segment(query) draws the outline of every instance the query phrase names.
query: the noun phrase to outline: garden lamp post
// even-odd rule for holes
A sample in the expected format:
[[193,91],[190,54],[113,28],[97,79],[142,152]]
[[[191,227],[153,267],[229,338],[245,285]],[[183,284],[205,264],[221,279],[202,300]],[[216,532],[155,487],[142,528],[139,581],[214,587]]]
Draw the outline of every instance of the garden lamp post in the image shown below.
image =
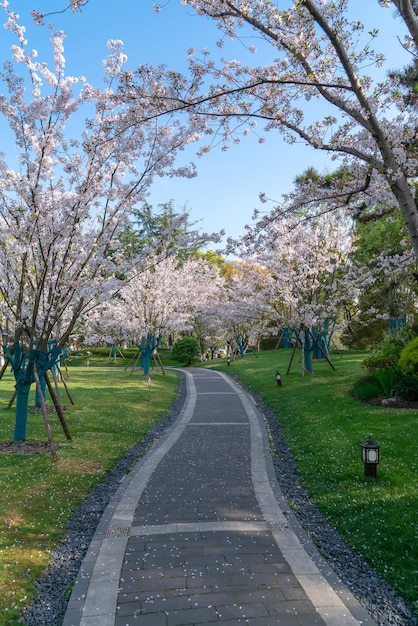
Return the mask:
[[370,477],[376,477],[377,473],[377,465],[379,464],[380,456],[380,446],[374,443],[370,435],[365,443],[361,444],[362,454],[362,458],[364,465],[365,476]]

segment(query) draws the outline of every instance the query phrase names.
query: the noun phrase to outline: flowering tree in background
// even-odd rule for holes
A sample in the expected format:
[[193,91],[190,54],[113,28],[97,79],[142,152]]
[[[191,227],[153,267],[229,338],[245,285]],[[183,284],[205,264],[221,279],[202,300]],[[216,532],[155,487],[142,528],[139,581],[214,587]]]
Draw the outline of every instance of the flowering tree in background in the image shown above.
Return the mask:
[[225,287],[222,299],[218,307],[218,315],[226,340],[232,350],[235,346],[239,353],[242,359],[251,343],[255,343],[263,333],[265,316],[266,304],[254,279],[254,274],[261,278],[257,271],[253,272],[241,261],[233,262],[233,267],[225,281]]
[[414,278],[416,263],[404,222],[396,211],[383,217],[378,222],[366,219],[366,213],[356,223],[350,260],[353,267],[361,278],[358,297],[347,310],[347,324],[344,341],[349,345],[361,346],[365,348],[374,348],[380,343],[385,333],[400,330],[408,321],[412,323],[416,306],[416,282]]
[[126,304],[117,293],[107,301],[94,308],[89,314],[83,318],[74,331],[74,335],[81,337],[83,345],[102,345],[105,343],[111,347],[114,355],[116,348],[133,342],[135,338],[131,336],[130,330],[126,324],[122,323],[126,316]]
[[225,329],[220,319],[225,303],[226,272],[228,271],[229,265],[223,258],[211,251],[203,253],[198,253],[197,258],[206,264],[212,266],[211,275],[211,280],[206,285],[206,292],[200,303],[198,308],[195,312],[193,323],[193,334],[198,340],[201,359],[205,359],[208,353],[213,358],[217,349],[228,342],[225,333]]
[[[248,268],[248,280],[252,278],[258,301],[264,303],[264,319],[269,322],[267,331],[278,334],[284,328],[290,328],[304,346],[305,370],[312,371],[311,353],[316,349],[316,356],[327,358],[333,329],[346,304],[356,296],[357,288],[349,263],[348,255],[351,248],[348,221],[333,214],[326,217],[314,218],[303,224],[298,218],[288,217],[286,221],[273,222],[263,236],[249,233],[246,249],[241,251],[249,261],[244,267]],[[262,277],[259,268],[263,268]]]
[[[110,54],[105,63],[104,89],[94,88],[84,79],[65,75],[65,60],[63,54],[63,33],[52,32],[54,68],[36,59],[36,52],[28,52],[24,30],[6,2],[0,4],[7,14],[6,27],[16,35],[16,44],[12,49],[12,57],[0,75],[0,115],[14,137],[18,161],[7,163],[4,154],[0,159],[0,292],[2,300],[3,326],[7,325],[10,338],[5,351],[16,380],[16,415],[14,440],[25,440],[29,390],[36,377],[41,378],[56,362],[79,318],[119,289],[125,272],[125,257],[118,241],[119,231],[126,226],[134,203],[143,200],[155,175],[193,175],[193,168],[174,168],[176,149],[191,139],[187,129],[166,117],[166,124],[155,121],[149,99],[137,104],[136,115],[142,121],[133,127],[126,124],[125,112],[112,97],[125,60],[119,42],[109,42]],[[71,135],[79,125],[83,109],[89,116],[78,139]]]
[[224,301],[218,290],[225,288],[220,286],[210,297],[205,300],[203,308],[194,319],[193,326],[193,333],[196,337],[199,343],[200,354],[202,361],[209,357],[214,358],[217,348],[227,345],[229,338],[226,333],[226,330],[220,318],[224,309]]
[[191,258],[180,260],[173,256],[160,261],[128,279],[120,294],[124,309],[124,314],[119,321],[119,326],[123,325],[129,335],[134,338],[141,352],[144,375],[148,374],[152,355],[164,336],[175,332],[192,333],[195,318],[204,307],[207,299],[212,297],[213,291],[217,284],[217,269],[200,259]]

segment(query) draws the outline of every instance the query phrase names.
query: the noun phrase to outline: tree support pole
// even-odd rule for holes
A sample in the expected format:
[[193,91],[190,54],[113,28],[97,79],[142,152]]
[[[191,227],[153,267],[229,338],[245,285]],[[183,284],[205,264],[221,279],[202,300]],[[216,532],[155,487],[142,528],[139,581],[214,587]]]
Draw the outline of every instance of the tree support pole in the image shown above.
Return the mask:
[[283,332],[281,332],[278,340],[275,347],[275,350],[278,350],[282,339]]
[[141,353],[139,353],[138,357],[137,357],[133,366],[131,370],[131,376],[136,367],[138,362],[139,361],[141,357]]
[[48,389],[56,411],[62,426],[65,434],[68,440],[72,440],[72,437],[68,429],[62,409],[57,400],[54,390],[47,374],[48,373],[44,374]]
[[35,363],[33,367],[33,372],[35,380],[36,385],[40,399],[41,405],[47,436],[50,447],[52,460],[56,460],[57,456],[56,451],[57,451],[57,447],[52,438],[52,433],[49,420],[48,418],[47,409],[43,395],[40,380],[37,371]]
[[[64,365],[67,377],[70,378],[69,372],[66,360],[66,358],[63,363],[64,363]],[[60,370],[60,366],[57,364],[58,369]]]
[[17,392],[16,393],[16,389],[13,393],[11,398],[8,404],[8,405],[9,410],[12,406],[15,400]]
[[306,362],[305,353],[305,336],[304,332],[302,332],[301,345],[301,360],[302,364],[301,371],[301,375],[304,376],[305,374],[305,360]]
[[297,340],[296,340],[294,345],[291,357],[288,368],[286,373],[287,375],[288,373],[289,375],[293,360],[297,347]]
[[3,376],[6,371],[9,364],[8,360],[6,358],[5,362],[2,367],[0,371],[0,380],[1,380]]
[[54,383],[55,390],[58,406],[59,404],[62,414],[64,414],[64,409],[58,384],[58,379],[55,368],[52,368],[51,370]]
[[325,359],[326,359],[333,370],[336,371],[335,368],[329,358],[325,353],[322,348],[317,341],[310,330],[308,328],[308,331],[314,342],[317,346],[320,351],[323,355]]
[[337,351],[340,357],[341,359],[342,357],[342,355],[340,349],[338,347],[335,343],[333,339],[331,340],[332,344]]
[[60,378],[62,382],[68,397],[72,405],[74,406],[75,404],[69,392],[68,386],[65,381],[64,378],[61,373],[60,367],[58,365],[58,369],[60,376]]
[[128,369],[129,369],[131,363],[131,361],[132,363],[135,358],[135,354],[134,356],[130,358],[127,364],[124,368],[124,372],[125,371]]
[[160,367],[163,374],[165,377],[165,371],[163,365],[163,364],[159,355],[157,351],[155,355],[155,353],[153,353],[153,357],[157,367]]

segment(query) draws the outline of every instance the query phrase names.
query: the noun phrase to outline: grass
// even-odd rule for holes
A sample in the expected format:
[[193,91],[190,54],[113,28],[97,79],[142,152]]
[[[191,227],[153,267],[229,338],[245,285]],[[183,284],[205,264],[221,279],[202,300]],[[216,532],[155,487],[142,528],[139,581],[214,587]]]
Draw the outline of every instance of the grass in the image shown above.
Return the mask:
[[[243,360],[234,360],[228,368],[224,360],[211,362],[208,367],[218,368],[236,376],[253,389],[279,417],[297,464],[302,483],[307,487],[312,498],[331,524],[337,528],[355,550],[406,599],[418,609],[418,461],[417,412],[409,409],[395,409],[363,404],[351,394],[353,381],[363,375],[361,363],[366,353],[351,353],[334,356],[335,373],[325,361],[315,364],[316,374],[301,377],[300,364],[295,357],[290,374],[286,374],[291,354],[287,349],[247,355]],[[377,470],[377,478],[366,478],[361,460],[360,447],[370,433],[381,448],[381,462]],[[275,379],[276,368],[282,373],[283,386],[278,388]]]
[[[141,441],[148,431],[166,412],[173,402],[177,388],[177,375],[169,371],[165,377],[157,370],[151,371],[152,385],[148,390],[148,378],[139,375],[138,371],[131,375],[122,368],[70,368],[67,384],[75,405],[71,407],[63,387],[60,395],[67,406],[66,419],[73,440],[68,442],[54,413],[50,417],[54,440],[59,444],[58,459],[55,463],[48,454],[27,455],[11,454],[0,454],[0,487],[2,495],[0,502],[0,626],[16,626],[23,609],[33,595],[35,580],[41,576],[50,559],[51,552],[63,535],[67,521],[82,499],[126,451]],[[11,441],[13,435],[14,411],[6,408],[13,392],[13,380],[8,372],[0,382],[0,443]],[[26,441],[47,441],[42,416],[38,413],[30,413]]]
[[[105,367],[113,369],[115,367],[122,367],[129,372],[135,367],[140,367],[141,363],[138,360],[139,350],[137,347],[133,347],[118,349],[116,353],[115,359],[109,347],[94,347],[71,352],[67,363],[72,367],[77,367],[81,366],[86,367]],[[169,349],[159,348],[158,355],[165,366],[173,365],[178,367],[179,363],[171,359],[171,353]],[[154,358],[151,365],[156,366]]]

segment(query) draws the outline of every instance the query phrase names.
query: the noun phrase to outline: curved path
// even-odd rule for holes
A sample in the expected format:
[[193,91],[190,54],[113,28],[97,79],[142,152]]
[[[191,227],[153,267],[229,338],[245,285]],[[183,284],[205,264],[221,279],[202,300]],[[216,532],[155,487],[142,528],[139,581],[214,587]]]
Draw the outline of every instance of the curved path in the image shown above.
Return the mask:
[[374,621],[343,586],[319,555],[290,512],[276,481],[263,420],[250,396],[221,372],[193,368],[186,370],[188,395],[181,414],[175,424],[122,481],[117,493],[103,515],[78,575],[62,626],[167,626],[217,624],[248,624],[256,626],[375,625]]

